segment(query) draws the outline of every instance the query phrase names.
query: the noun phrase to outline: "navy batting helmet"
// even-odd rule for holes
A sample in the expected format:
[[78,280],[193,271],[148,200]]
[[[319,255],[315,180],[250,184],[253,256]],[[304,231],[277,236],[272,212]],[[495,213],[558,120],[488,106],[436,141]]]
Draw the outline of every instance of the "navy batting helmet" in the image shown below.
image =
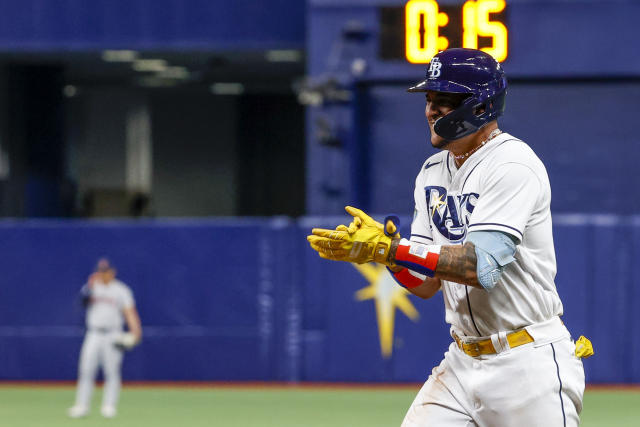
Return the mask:
[[494,120],[504,113],[506,89],[507,85],[505,73],[499,63],[490,55],[479,50],[462,48],[454,48],[439,52],[434,56],[427,69],[425,80],[408,89],[409,92],[419,92],[434,91],[464,94],[470,94],[458,108],[437,120],[434,125],[434,131],[443,138],[449,140],[455,140],[473,133],[486,124]]

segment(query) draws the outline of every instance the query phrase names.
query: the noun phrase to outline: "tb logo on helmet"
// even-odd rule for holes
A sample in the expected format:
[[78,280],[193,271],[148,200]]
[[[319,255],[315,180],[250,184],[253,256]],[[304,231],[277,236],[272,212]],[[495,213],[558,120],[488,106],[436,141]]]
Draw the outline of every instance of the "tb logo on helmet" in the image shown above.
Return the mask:
[[440,76],[441,75],[441,71],[442,64],[439,59],[439,58],[436,57],[431,60],[430,65],[428,70],[429,76],[429,78],[436,78]]

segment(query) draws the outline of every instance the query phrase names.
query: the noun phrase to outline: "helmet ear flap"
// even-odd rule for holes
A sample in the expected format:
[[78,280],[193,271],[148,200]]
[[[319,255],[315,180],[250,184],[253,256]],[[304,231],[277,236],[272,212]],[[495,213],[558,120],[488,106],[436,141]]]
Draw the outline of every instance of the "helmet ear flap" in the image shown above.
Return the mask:
[[455,140],[471,134],[475,132],[486,124],[498,118],[502,113],[504,109],[504,102],[506,90],[503,91],[487,99],[481,100],[473,96],[466,99],[460,107],[437,120],[434,125],[434,132],[446,140]]
[[479,127],[478,123],[480,120],[474,115],[474,108],[478,105],[473,98],[468,98],[460,107],[440,118],[434,124],[434,132],[446,140],[453,140],[461,138],[477,131]]
[[489,107],[488,107],[486,102],[483,102],[483,103],[476,105],[473,110],[473,114],[477,117],[479,117],[486,112],[488,108],[491,109],[491,104],[489,101]]

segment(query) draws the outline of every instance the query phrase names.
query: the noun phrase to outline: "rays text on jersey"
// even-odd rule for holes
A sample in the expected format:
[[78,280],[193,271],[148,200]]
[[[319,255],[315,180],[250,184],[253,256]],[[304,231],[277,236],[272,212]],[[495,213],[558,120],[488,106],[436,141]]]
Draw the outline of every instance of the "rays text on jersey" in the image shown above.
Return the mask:
[[425,189],[426,200],[429,212],[431,213],[432,221],[436,229],[446,238],[451,241],[462,241],[465,237],[468,224],[468,219],[474,209],[479,196],[477,193],[455,194],[448,194],[444,187],[436,186],[427,186]]

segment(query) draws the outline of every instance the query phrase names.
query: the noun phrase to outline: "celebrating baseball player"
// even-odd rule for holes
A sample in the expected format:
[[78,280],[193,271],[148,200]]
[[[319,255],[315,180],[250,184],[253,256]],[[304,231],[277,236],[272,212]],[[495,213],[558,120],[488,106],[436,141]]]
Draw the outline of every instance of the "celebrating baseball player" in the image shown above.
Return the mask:
[[[135,305],[134,297],[130,288],[116,278],[116,272],[107,259],[102,258],[98,262],[96,270],[90,277],[81,290],[83,301],[87,307],[86,320],[87,330],[80,355],[79,374],[75,404],[68,411],[69,417],[76,418],[88,415],[94,383],[99,365],[101,365],[105,381],[101,413],[104,417],[109,418],[116,416],[118,399],[121,385],[121,365],[124,351],[132,348],[140,342],[142,334],[141,324]],[[122,332],[125,319],[129,332]]]
[[307,240],[322,258],[360,263],[373,261],[387,265],[397,282],[419,297],[430,298],[441,290],[453,340],[440,365],[436,367],[419,392],[404,418],[403,426],[577,426],[579,422],[585,383],[581,358],[592,353],[590,343],[583,336],[575,344],[560,318],[564,310],[554,283],[556,265],[550,209],[551,191],[545,167],[529,146],[521,140],[498,129],[497,118],[504,112],[507,81],[501,66],[489,55],[479,50],[455,48],[440,52],[431,60],[424,80],[407,91],[426,93],[426,116],[430,130],[432,146],[443,150],[432,156],[422,166],[414,184],[415,212],[409,239],[401,238],[392,217],[380,224],[360,210],[349,206],[345,210],[355,218],[349,226],[341,225],[334,230],[314,229]]

